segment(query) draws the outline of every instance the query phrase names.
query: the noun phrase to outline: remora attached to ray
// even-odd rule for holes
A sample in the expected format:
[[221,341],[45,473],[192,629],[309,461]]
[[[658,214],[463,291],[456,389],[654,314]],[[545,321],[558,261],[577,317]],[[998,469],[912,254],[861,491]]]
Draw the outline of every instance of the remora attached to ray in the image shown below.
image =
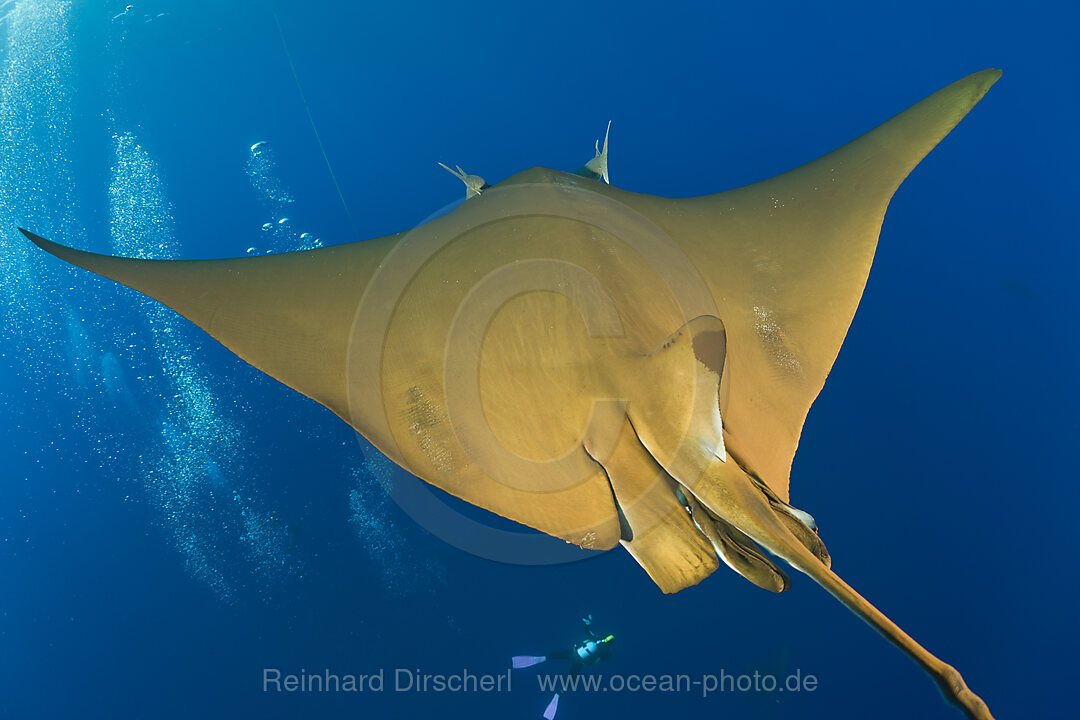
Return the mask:
[[672,200],[628,192],[586,177],[535,167],[485,189],[452,213],[408,232],[358,243],[275,256],[211,261],[156,261],[108,257],[64,247],[27,233],[28,238],[56,256],[153,296],[200,326],[246,361],[334,411],[401,466],[432,484],[481,507],[582,546],[608,549],[621,541],[665,593],[699,582],[724,562],[762,588],[784,590],[789,580],[761,547],[814,579],[928,670],[949,699],[974,718],[990,714],[953,669],[932,656],[833,574],[811,517],[789,505],[788,475],[806,415],[835,360],[866,283],[886,207],[906,175],[966,114],[1001,74],[989,69],[956,82],[856,140],[806,165],[763,182],[711,196]]

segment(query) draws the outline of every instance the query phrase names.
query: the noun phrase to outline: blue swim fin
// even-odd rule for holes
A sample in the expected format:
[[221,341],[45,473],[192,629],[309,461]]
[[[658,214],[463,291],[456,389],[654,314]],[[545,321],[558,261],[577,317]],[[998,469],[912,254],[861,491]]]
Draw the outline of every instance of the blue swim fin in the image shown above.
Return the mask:
[[554,720],[557,711],[559,698],[559,694],[555,693],[544,712],[543,717],[547,720]]
[[514,656],[512,659],[512,667],[516,669],[530,667],[542,663],[546,661],[546,656]]

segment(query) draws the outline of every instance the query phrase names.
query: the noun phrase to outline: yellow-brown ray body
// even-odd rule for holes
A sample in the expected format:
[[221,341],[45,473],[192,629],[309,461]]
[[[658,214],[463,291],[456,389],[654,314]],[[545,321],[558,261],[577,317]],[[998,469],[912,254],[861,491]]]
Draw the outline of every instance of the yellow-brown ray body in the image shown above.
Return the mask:
[[760,183],[712,196],[675,200],[631,193],[588,178],[535,167],[481,192],[452,213],[406,233],[348,245],[268,257],[205,261],[132,260],[84,253],[26,234],[50,253],[150,295],[192,320],[248,362],[333,410],[401,466],[430,483],[481,507],[582,546],[609,549],[620,540],[666,593],[697,583],[724,562],[753,582],[774,592],[787,588],[787,577],[758,546],[810,576],[930,672],[948,698],[974,719],[990,714],[954,670],[927,652],[837,577],[809,516],[787,505],[790,467],[805,417],[835,360],[866,283],[886,207],[900,182],[985,93],[1001,73],[988,69],[953,84],[847,145],[809,164]]

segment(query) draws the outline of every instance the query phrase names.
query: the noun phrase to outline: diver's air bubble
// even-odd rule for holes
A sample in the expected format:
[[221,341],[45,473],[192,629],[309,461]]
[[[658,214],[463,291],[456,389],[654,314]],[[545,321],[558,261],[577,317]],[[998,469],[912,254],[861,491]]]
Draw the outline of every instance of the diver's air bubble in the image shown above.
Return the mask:
[[[283,527],[264,522],[270,516],[255,493],[232,488],[232,503],[221,503],[231,484],[229,479],[239,464],[239,439],[244,435],[207,381],[188,324],[161,304],[144,298],[137,300],[147,321],[146,327],[161,366],[160,395],[162,421],[159,445],[145,448],[142,454],[144,490],[159,513],[164,530],[171,536],[191,575],[207,584],[225,601],[254,574],[260,587],[293,571],[300,563],[288,551],[288,535]],[[169,257],[178,254],[172,212],[154,160],[129,132],[114,136],[116,157],[109,191],[113,245],[116,254],[132,257]]]
[[122,371],[116,358],[111,352],[106,352],[102,354],[100,364],[102,380],[107,390],[112,393],[120,393],[127,392],[126,382],[124,379]]
[[111,352],[104,352],[100,358],[100,378],[105,391],[114,404],[129,415],[139,414],[139,404],[133,391],[127,380],[127,374],[116,356]]
[[293,550],[292,529],[276,510],[266,510],[256,501],[250,498],[245,499],[238,493],[233,496],[241,515],[242,527],[239,539],[246,545],[249,561],[253,563],[256,576],[266,584],[292,574],[299,568],[299,559]]
[[[0,59],[0,128],[4,139],[0,161],[0,340],[21,356],[16,364],[24,377],[42,378],[57,375],[57,362],[63,362],[64,351],[56,345],[64,340],[65,301],[53,289],[65,289],[68,275],[51,264],[46,274],[42,254],[15,230],[19,224],[33,217],[37,233],[61,236],[71,244],[79,244],[82,236],[74,221],[74,186],[69,157],[71,143],[70,60],[70,1],[44,0],[2,4],[0,10],[8,45]],[[23,382],[25,388],[49,387],[43,382]]]
[[437,585],[445,580],[445,568],[430,557],[419,556],[408,547],[407,539],[391,520],[393,504],[388,495],[388,487],[393,481],[393,470],[385,456],[373,454],[368,463],[353,472],[353,486],[349,493],[350,520],[358,539],[380,575],[379,584],[390,596],[404,596],[422,590],[434,592]]
[[87,332],[83,319],[78,316],[70,309],[67,314],[65,347],[75,382],[85,388],[89,386],[91,379],[91,370],[94,363],[93,358],[97,353],[92,340]]
[[206,478],[213,489],[221,490],[227,487],[228,482],[223,472],[218,464],[213,460],[209,458],[205,460],[204,465]]
[[0,24],[1,26],[15,8],[16,0],[5,0],[5,2],[0,3]]
[[277,173],[277,160],[272,146],[266,141],[260,141],[251,146],[247,164],[247,174],[262,203],[277,211],[294,202],[293,198],[281,182]]
[[300,236],[298,245],[296,249],[301,250],[309,250],[323,247],[322,241],[312,233],[308,232],[304,232]]
[[294,204],[294,199],[287,189],[279,176],[277,162],[272,148],[267,141],[259,141],[251,146],[247,166],[249,180],[261,201],[274,219],[262,224],[262,231],[270,235],[266,254],[312,249],[324,246],[322,242],[311,233],[306,232],[297,236],[293,227],[291,218],[284,213]]
[[134,10],[134,6],[130,4],[125,7],[125,9],[117,14],[113,16],[111,20],[115,22],[123,18],[127,17],[132,10]]

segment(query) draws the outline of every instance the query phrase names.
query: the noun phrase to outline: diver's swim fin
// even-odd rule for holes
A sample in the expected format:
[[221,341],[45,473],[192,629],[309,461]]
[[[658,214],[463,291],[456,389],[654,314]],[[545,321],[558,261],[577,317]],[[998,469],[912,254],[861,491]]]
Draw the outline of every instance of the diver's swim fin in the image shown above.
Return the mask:
[[512,659],[512,667],[516,669],[530,667],[545,662],[548,658],[545,656],[514,656]]
[[547,720],[553,720],[557,711],[559,698],[559,694],[555,693],[544,711],[543,717]]

